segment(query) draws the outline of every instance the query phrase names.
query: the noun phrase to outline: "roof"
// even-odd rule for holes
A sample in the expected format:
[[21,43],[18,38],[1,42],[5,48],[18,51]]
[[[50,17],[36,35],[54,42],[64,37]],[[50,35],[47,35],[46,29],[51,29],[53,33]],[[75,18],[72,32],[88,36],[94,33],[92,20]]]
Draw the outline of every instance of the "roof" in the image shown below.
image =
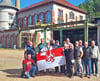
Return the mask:
[[42,5],[49,3],[53,3],[61,5],[72,9],[86,14],[86,11],[83,10],[75,6],[68,2],[64,0],[45,0],[40,2],[29,6],[20,10],[19,13],[25,11],[30,10],[28,9],[34,8],[39,6],[40,7]]
[[2,0],[0,3],[0,7],[8,7],[13,8],[17,10],[18,10],[13,4],[11,0]]

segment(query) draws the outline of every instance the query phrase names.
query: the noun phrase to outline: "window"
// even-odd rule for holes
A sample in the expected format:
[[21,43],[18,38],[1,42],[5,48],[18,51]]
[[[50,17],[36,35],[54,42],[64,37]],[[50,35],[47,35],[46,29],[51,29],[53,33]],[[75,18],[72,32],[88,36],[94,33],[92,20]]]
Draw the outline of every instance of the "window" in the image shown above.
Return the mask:
[[83,20],[83,16],[80,16],[80,20]]
[[46,24],[48,24],[52,22],[52,19],[51,12],[48,11],[46,15]]
[[2,42],[2,47],[5,47],[5,37],[3,35]]
[[35,15],[34,18],[34,23],[36,26],[37,22],[37,15]]
[[58,16],[63,17],[63,10],[58,10]]
[[63,20],[58,20],[58,24],[64,23],[63,22]]
[[19,27],[21,27],[22,20],[20,18],[19,21]]
[[24,23],[24,27],[26,27],[27,18],[25,16],[23,23]]
[[69,13],[69,18],[72,19],[74,19],[74,13],[72,12]]
[[40,20],[42,24],[43,22],[43,13],[40,14]]
[[9,28],[12,29],[12,23],[7,23],[9,24]]
[[12,47],[14,47],[15,43],[15,36],[13,34],[12,39]]
[[100,25],[100,20],[97,20],[97,24]]
[[10,43],[9,34],[7,37],[7,47],[10,47]]
[[11,14],[9,14],[9,20],[12,20],[13,19],[13,15]]
[[32,16],[29,16],[28,21],[28,25],[31,25],[32,21]]

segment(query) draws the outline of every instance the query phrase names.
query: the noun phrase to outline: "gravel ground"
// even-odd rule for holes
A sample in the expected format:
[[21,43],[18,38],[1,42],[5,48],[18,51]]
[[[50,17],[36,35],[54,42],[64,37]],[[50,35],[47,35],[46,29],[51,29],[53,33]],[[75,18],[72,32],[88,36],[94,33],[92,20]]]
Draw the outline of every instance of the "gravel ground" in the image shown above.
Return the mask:
[[[30,79],[20,78],[20,76],[22,65],[23,56],[24,50],[19,50],[5,49],[0,49],[0,81],[100,81],[100,76],[98,77],[92,76],[92,77],[91,79],[85,78],[87,77],[81,78],[77,76],[76,76],[73,78],[69,78],[63,74],[59,74],[61,73],[57,74],[53,73],[49,74],[39,74],[35,77],[33,78],[31,77]],[[100,71],[100,69],[98,70]],[[100,72],[98,73],[100,74]],[[100,65],[99,66],[100,68]]]

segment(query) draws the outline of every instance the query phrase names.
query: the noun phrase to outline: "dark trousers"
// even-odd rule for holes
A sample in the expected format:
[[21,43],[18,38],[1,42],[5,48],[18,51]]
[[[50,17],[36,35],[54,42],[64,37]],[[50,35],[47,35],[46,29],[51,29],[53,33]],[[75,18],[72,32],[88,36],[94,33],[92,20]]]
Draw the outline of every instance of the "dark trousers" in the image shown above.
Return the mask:
[[[96,58],[92,58],[91,61],[92,69],[92,73],[94,73],[98,74],[98,59]],[[95,73],[94,70],[94,64],[95,66]]]
[[59,72],[59,67],[55,67],[55,72]]
[[61,73],[64,73],[65,71],[65,65],[61,65],[63,66],[60,66]]
[[69,74],[69,76],[73,76],[74,75],[73,68],[73,63],[72,65],[69,61],[69,63],[67,63],[67,71]]

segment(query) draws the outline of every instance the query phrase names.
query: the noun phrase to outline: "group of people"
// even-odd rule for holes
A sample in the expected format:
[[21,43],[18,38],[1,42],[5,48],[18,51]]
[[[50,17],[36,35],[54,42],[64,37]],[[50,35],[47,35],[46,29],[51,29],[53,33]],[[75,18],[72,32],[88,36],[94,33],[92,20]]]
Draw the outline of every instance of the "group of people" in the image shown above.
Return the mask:
[[[88,42],[85,42],[83,46],[82,43],[82,41],[81,40],[77,41],[75,41],[75,46],[69,42],[69,39],[66,39],[67,43],[67,44],[64,45],[64,51],[66,59],[67,69],[67,73],[69,73],[69,76],[72,77],[75,75],[81,74],[79,75],[82,77],[83,77],[85,73],[86,77],[91,78],[92,75],[98,76],[98,62],[100,59],[99,50],[98,46],[95,45],[95,41],[91,41],[91,46],[88,46]],[[94,69],[94,67],[95,68],[95,72]],[[74,66],[74,71],[73,69]],[[95,64],[95,67],[94,66]]]
[[[99,50],[98,46],[95,45],[95,41],[91,41],[91,46],[88,46],[88,42],[84,42],[84,45],[82,45],[82,40],[76,41],[75,40],[75,45],[74,45],[71,43],[69,38],[66,38],[66,41],[64,41],[62,46],[60,45],[59,40],[52,40],[50,44],[50,41],[46,41],[46,43],[44,43],[44,39],[41,39],[41,43],[37,46],[38,45],[34,44],[30,41],[28,41],[28,43],[26,47],[25,48],[24,58],[26,58],[23,61],[23,70],[21,76],[21,77],[30,78],[30,74],[33,77],[35,77],[36,74],[38,74],[38,69],[36,59],[36,55],[37,53],[41,53],[41,52],[50,50],[62,47],[63,48],[64,56],[65,54],[66,65],[62,65],[57,67],[55,67],[55,73],[65,73],[63,74],[67,75],[72,78],[75,75],[80,75],[80,77],[84,77],[82,76],[86,75],[86,77],[91,78],[92,75],[98,76],[98,62],[100,59]],[[49,71],[49,69],[45,70],[48,71]],[[95,68],[94,66],[95,64]],[[42,72],[44,72],[43,70]]]

